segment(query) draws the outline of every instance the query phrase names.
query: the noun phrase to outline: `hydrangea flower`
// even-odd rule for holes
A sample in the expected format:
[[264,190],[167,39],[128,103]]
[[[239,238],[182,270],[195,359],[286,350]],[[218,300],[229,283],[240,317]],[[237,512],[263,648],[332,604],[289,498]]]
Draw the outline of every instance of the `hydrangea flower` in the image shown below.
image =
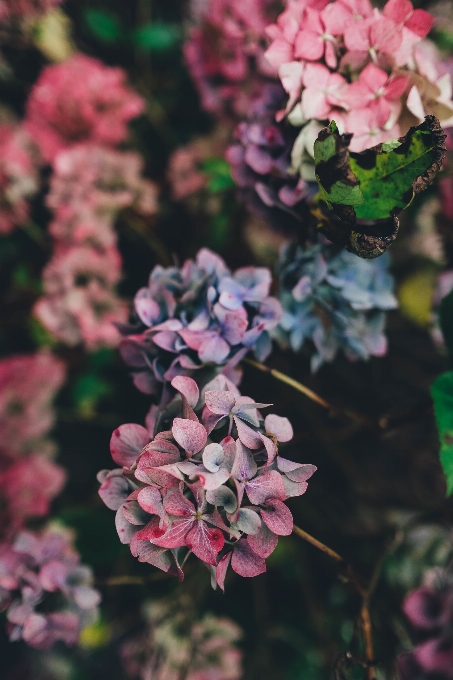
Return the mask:
[[307,481],[316,470],[316,466],[292,462],[279,455],[278,443],[290,441],[293,435],[292,426],[286,418],[271,414],[263,418],[259,409],[268,407],[241,395],[235,386],[222,374],[205,386],[201,394],[195,380],[179,375],[172,380],[172,387],[180,393],[162,410],[152,407],[145,427],[133,424],[123,425],[112,433],[111,452],[113,460],[122,467],[99,472],[100,496],[109,508],[116,511],[116,525],[120,541],[130,545],[131,553],[140,560],[183,578],[181,563],[190,551],[211,570],[213,579],[223,590],[228,565],[240,576],[252,577],[266,571],[265,559],[275,550],[279,535],[290,535],[293,527],[292,515],[284,501],[290,497],[302,495],[307,490]]
[[35,449],[37,443],[52,427],[55,416],[52,404],[53,399],[64,381],[65,373],[63,363],[47,351],[42,351],[35,354],[14,356],[0,360],[0,457],[8,456],[13,459],[26,455],[30,448]]
[[68,645],[75,645],[82,629],[96,620],[100,595],[92,586],[93,579],[90,568],[80,564],[80,557],[73,547],[71,532],[48,528],[39,533],[21,532],[12,545],[0,544],[0,611],[6,611],[7,625],[10,641],[22,639],[33,647],[47,651],[58,641],[63,641]]
[[146,602],[143,607],[145,622],[144,631],[132,638],[126,640],[121,647],[121,656],[127,677],[141,680],[146,680],[151,677],[155,680],[179,680],[182,672],[187,680],[239,680],[242,676],[241,659],[242,655],[236,645],[242,636],[242,631],[229,619],[206,614],[200,619],[194,619],[193,608],[188,606],[187,598],[178,598],[172,601]]
[[128,335],[122,340],[120,348],[123,358],[134,371],[134,382],[142,392],[156,394],[178,374],[198,376],[206,381],[206,375],[230,370],[251,348],[261,361],[270,351],[269,331],[278,324],[281,314],[280,302],[269,296],[272,275],[267,268],[245,267],[231,273],[221,258],[207,249],[201,249],[194,260],[187,260],[181,268],[156,266],[151,273],[148,286],[139,290],[135,298],[135,325],[130,326]]
[[[266,53],[268,61],[279,70],[280,79],[289,96],[285,112],[293,125],[304,128],[310,121],[325,122],[334,118],[342,132],[354,133],[350,146],[351,150],[358,152],[406,132],[410,126],[422,121],[427,114],[433,113],[439,117],[443,126],[452,124],[453,106],[451,99],[451,83],[449,74],[440,75],[439,58],[420,41],[428,34],[434,19],[424,10],[414,8],[409,0],[388,0],[382,11],[373,8],[367,0],[335,0],[331,3],[298,0],[290,3],[274,24],[266,29],[272,42]],[[300,161],[311,149],[299,142]]]
[[315,349],[312,359],[312,369],[316,370],[324,361],[333,361],[340,348],[350,360],[367,359],[371,356],[381,356],[386,353],[387,343],[384,333],[385,311],[396,308],[397,302],[393,292],[393,277],[388,273],[389,260],[387,256],[374,260],[364,260],[335,246],[326,240],[304,250],[294,245],[285,246],[281,253],[278,268],[280,284],[280,298],[284,311],[281,322],[273,334],[284,347],[290,347],[295,351],[300,351],[307,341],[311,341]]
[[260,91],[263,83],[270,77],[276,77],[276,70],[263,58],[268,41],[265,34],[265,26],[275,18],[275,4],[268,0],[213,0],[200,8],[200,3],[192,2],[192,15],[194,23],[189,32],[184,48],[185,61],[201,98],[203,108],[222,118],[229,117],[235,119],[246,112],[251,101]]
[[61,4],[62,0],[0,0],[0,21],[11,19],[11,18],[34,17],[38,16],[47,12]]
[[105,66],[102,62],[82,54],[76,54],[64,62],[48,66],[43,70],[28,99],[26,111],[26,128],[38,146],[45,160],[51,163],[59,151],[80,143],[89,141],[97,144],[114,146],[126,139],[128,122],[142,113],[144,109],[144,103],[141,97],[128,88],[125,83],[125,74],[122,69]]
[[0,234],[6,234],[10,232],[17,226],[27,221],[29,214],[29,199],[33,197],[38,190],[38,177],[36,160],[33,153],[30,140],[26,132],[20,127],[3,124],[0,127]]
[[49,227],[50,232],[60,243],[71,244],[87,242],[104,247],[112,246],[116,239],[112,224],[119,211],[125,208],[132,208],[142,214],[153,214],[157,212],[157,189],[155,183],[142,178],[143,160],[139,154],[134,152],[122,152],[86,143],[74,146],[59,153],[54,161],[49,193],[46,198],[46,205],[54,211],[54,218]]
[[411,653],[402,655],[398,658],[398,670],[402,680],[424,680],[435,676],[441,680],[451,680],[453,676],[453,639],[451,634],[453,623],[453,582],[450,573],[437,567],[426,574],[424,584],[419,588],[408,595],[404,604],[404,611],[411,625],[424,639]]
[[83,245],[58,248],[43,272],[44,294],[35,305],[34,312],[36,316],[53,337],[73,347],[83,341],[90,350],[103,346],[115,346],[119,340],[119,334],[114,324],[124,322],[127,317],[127,305],[117,297],[114,288],[120,277],[121,269],[121,260],[118,251],[114,248],[99,251],[88,246]]
[[291,170],[291,154],[298,132],[285,121],[276,122],[275,117],[284,98],[284,91],[278,83],[265,85],[261,97],[256,100],[250,110],[247,120],[238,124],[235,133],[236,143],[227,149],[226,157],[230,164],[233,178],[239,188],[239,198],[246,203],[251,210],[279,228],[301,222],[301,205],[313,191],[314,182],[310,185],[300,174]]

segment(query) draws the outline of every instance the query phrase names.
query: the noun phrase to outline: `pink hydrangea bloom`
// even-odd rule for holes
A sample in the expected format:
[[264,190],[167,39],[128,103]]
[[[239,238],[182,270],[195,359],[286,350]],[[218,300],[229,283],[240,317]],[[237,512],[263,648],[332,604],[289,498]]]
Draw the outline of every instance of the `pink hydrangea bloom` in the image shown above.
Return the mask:
[[[201,394],[195,381],[188,377],[179,376],[173,379],[172,386],[180,394],[160,413],[153,407],[147,420],[147,428],[132,424],[123,425],[112,433],[111,452],[113,459],[121,468],[99,472],[100,496],[109,508],[116,511],[116,525],[120,541],[129,545],[134,556],[182,579],[181,560],[188,550],[210,567],[214,578],[223,590],[228,565],[240,576],[252,577],[266,571],[265,559],[275,550],[279,535],[290,535],[293,527],[292,515],[284,501],[290,497],[302,495],[307,490],[307,481],[316,470],[316,466],[292,462],[279,455],[279,442],[291,441],[293,431],[288,419],[272,414],[263,417],[258,410],[267,406],[245,396],[222,374],[205,386]],[[171,422],[171,430],[161,431],[163,422]]]
[[196,143],[192,143],[187,146],[179,148],[170,156],[168,171],[168,178],[172,187],[172,193],[175,200],[181,200],[197,192],[205,187],[207,183],[207,175],[203,173],[199,170],[199,163],[202,158]]
[[62,0],[0,0],[0,21],[20,17],[34,17],[49,11],[50,10],[61,4]]
[[157,212],[157,188],[154,183],[143,178],[143,161],[139,154],[134,152],[122,152],[87,143],[78,145],[58,153],[54,161],[49,193],[46,200],[47,206],[54,210],[55,218],[50,225],[50,232],[61,243],[71,244],[87,242],[105,247],[112,246],[116,239],[112,224],[118,212],[125,208],[133,208],[139,213],[148,215]]
[[52,407],[52,401],[56,393],[63,383],[65,373],[63,364],[48,352],[44,351],[31,355],[20,355],[0,360],[0,451],[13,458],[26,454],[29,447],[34,445],[52,427],[54,420],[54,411]]
[[[92,586],[93,580],[91,570],[87,567],[80,564],[80,559],[72,544],[73,538],[71,532],[49,528],[39,533],[21,532],[12,544],[0,544],[0,611],[6,611],[7,626],[11,642],[22,639],[33,647],[47,651],[58,641],[64,641],[68,646],[76,643],[82,628],[94,622],[97,617],[97,606],[100,600],[99,594]],[[52,603],[58,601],[58,610]]]
[[0,127],[0,234],[8,233],[28,219],[29,211],[29,205],[28,200],[38,191],[38,174],[35,160],[28,135],[22,128],[3,124]]
[[126,139],[128,122],[142,113],[144,106],[143,100],[125,85],[125,72],[119,68],[108,67],[96,59],[80,54],[76,54],[64,62],[48,66],[43,70],[28,99],[26,113],[26,127],[39,147],[45,160],[52,162],[59,151],[85,141],[108,145],[116,145]]
[[357,152],[405,133],[411,125],[417,124],[428,114],[435,114],[443,125],[453,125],[453,105],[450,75],[439,73],[438,62],[432,50],[426,48],[421,41],[432,27],[433,19],[425,10],[415,10],[409,0],[389,0],[381,11],[371,6],[369,0],[335,0],[330,3],[314,3],[307,0],[296,0],[290,3],[274,24],[266,29],[272,42],[266,53],[268,61],[278,69],[282,84],[289,97],[286,109],[278,113],[277,120],[286,114],[293,125],[302,127],[311,122],[323,124],[334,118],[341,131],[354,134],[350,149]]
[[115,346],[119,340],[119,334],[114,324],[127,321],[127,305],[117,297],[114,288],[119,279],[121,270],[121,260],[118,251],[113,248],[100,251],[83,245],[57,249],[43,272],[44,288],[44,295],[35,306],[35,314],[48,331],[57,339],[71,346],[83,342],[90,349],[106,346]]
[[241,653],[235,644],[242,636],[242,631],[231,620],[207,614],[201,619],[194,619],[194,611],[187,597],[174,599],[170,601],[146,602],[143,608],[145,623],[143,631],[134,637],[126,640],[121,647],[121,656],[127,676],[139,680],[180,680],[183,671],[185,680],[239,680],[243,675],[241,665]]
[[275,69],[263,58],[267,41],[265,30],[266,25],[275,18],[274,4],[268,0],[211,0],[200,13],[193,9],[195,24],[191,29],[184,47],[185,60],[201,98],[203,107],[207,110],[223,117],[227,114],[234,117],[246,111],[251,98],[257,94],[266,78],[276,76]]

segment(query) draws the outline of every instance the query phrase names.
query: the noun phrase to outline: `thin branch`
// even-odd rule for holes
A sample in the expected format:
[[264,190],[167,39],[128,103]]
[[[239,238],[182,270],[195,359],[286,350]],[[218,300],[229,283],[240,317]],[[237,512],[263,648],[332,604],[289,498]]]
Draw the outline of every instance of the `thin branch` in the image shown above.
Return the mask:
[[243,362],[263,372],[271,375],[277,380],[292,387],[306,396],[311,400],[330,411],[339,411],[359,422],[369,425],[375,425],[374,421],[361,414],[346,409],[342,409],[335,406],[327,401],[308,387],[285,374],[275,369],[269,367],[261,363],[246,357]]

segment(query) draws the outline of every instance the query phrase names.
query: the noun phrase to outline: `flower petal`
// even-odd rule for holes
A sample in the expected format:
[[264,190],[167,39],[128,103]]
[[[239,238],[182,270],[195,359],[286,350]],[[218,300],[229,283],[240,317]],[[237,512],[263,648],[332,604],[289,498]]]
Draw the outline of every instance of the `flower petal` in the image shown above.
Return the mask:
[[243,538],[236,544],[231,561],[231,565],[234,571],[241,576],[246,577],[253,577],[265,572],[266,568],[265,560],[254,552],[250,546],[247,539]]
[[293,517],[288,507],[280,500],[273,498],[275,499],[268,499],[265,507],[261,509],[261,515],[263,520],[271,531],[278,535],[286,536],[291,534],[293,529]]
[[136,460],[143,449],[150,442],[150,437],[148,431],[143,427],[137,424],[123,424],[112,432],[110,443],[110,451],[113,459],[119,466],[131,467]]
[[193,454],[197,453],[205,446],[207,438],[206,430],[202,424],[188,419],[175,418],[173,422],[172,432],[175,439],[180,446],[185,449],[188,453]]

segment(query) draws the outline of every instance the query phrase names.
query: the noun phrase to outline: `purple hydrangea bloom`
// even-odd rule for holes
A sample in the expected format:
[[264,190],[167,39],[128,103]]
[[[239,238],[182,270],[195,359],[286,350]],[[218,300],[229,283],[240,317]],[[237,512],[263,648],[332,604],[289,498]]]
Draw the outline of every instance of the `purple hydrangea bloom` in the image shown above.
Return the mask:
[[333,360],[341,349],[350,360],[361,359],[365,360],[372,356],[383,356],[388,348],[384,332],[385,322],[385,311],[396,308],[397,301],[393,293],[393,279],[388,270],[389,262],[387,253],[377,260],[364,260],[336,246],[325,240],[304,250],[296,245],[286,246],[281,253],[278,268],[280,283],[280,298],[284,311],[280,324],[273,332],[273,336],[284,346],[299,352],[309,340],[314,346],[311,369],[316,370],[324,362]]
[[230,564],[236,573],[245,577],[256,576],[266,570],[265,559],[275,550],[279,535],[290,535],[293,527],[292,515],[284,501],[290,497],[302,495],[307,490],[307,481],[316,470],[316,466],[289,461],[279,454],[279,443],[290,441],[294,433],[288,419],[272,414],[262,417],[260,409],[268,407],[242,395],[225,375],[218,375],[200,391],[191,377],[176,376],[171,385],[179,394],[158,415],[147,420],[147,428],[132,424],[124,424],[111,435],[111,457],[121,468],[99,473],[100,495],[109,508],[116,511],[116,526],[120,540],[129,545],[134,557],[183,578],[181,565],[190,551],[212,570],[213,583],[223,588],[226,573]]
[[270,83],[264,88],[260,97],[254,101],[250,108],[248,119],[237,126],[235,134],[238,141],[227,150],[226,157],[230,164],[233,178],[239,188],[238,192],[240,200],[246,203],[250,210],[262,217],[276,228],[283,229],[300,228],[307,208],[307,202],[316,191],[316,183],[302,178],[298,169],[292,170],[292,151],[298,135],[298,129],[290,125],[286,119],[280,122],[276,122],[276,115],[286,97],[283,88],[277,83]]
[[204,383],[222,371],[234,376],[233,368],[250,348],[261,361],[267,357],[271,348],[269,333],[278,323],[281,317],[281,304],[269,295],[272,275],[267,268],[245,267],[231,273],[221,258],[207,249],[201,249],[194,260],[187,260],[181,268],[156,266],[151,273],[148,286],[139,290],[135,298],[135,311],[136,325],[126,329],[129,333],[121,342],[120,351],[127,364],[133,369],[134,381],[139,390],[149,394],[160,394],[163,386],[178,375],[190,375]]
[[[20,532],[12,545],[6,544],[0,545],[0,611],[6,611],[10,641],[22,639],[30,645],[38,649],[49,650],[56,641],[63,641],[68,645],[74,645],[78,640],[81,629],[93,623],[97,617],[97,606],[100,600],[100,594],[92,587],[93,579],[91,569],[80,564],[80,557],[71,544],[71,532],[59,530],[47,529],[39,533]],[[48,602],[51,594],[58,594],[59,607],[49,609]]]
[[437,567],[426,574],[424,585],[409,594],[404,603],[404,611],[409,621],[422,639],[411,653],[401,655],[398,660],[398,670],[402,680],[427,680],[432,677],[441,680],[451,680],[453,676],[453,582],[451,574]]

